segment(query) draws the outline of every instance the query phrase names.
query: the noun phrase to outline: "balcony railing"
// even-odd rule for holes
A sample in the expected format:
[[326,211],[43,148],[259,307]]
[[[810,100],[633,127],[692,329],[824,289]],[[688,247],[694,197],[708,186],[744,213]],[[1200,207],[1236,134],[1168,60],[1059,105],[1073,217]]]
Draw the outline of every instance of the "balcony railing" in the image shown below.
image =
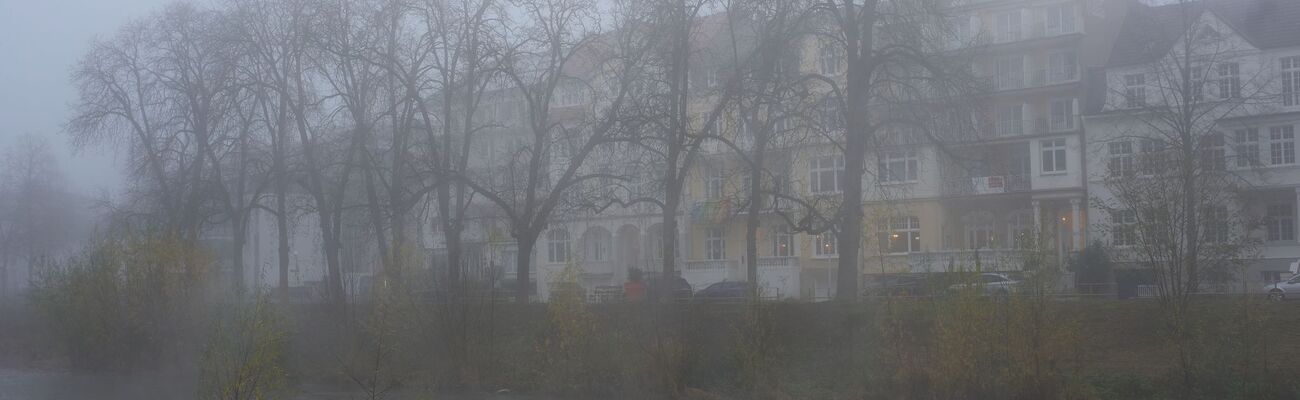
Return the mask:
[[737,269],[739,268],[739,261],[734,259],[724,259],[720,260],[685,260],[685,271],[727,271]]
[[907,254],[907,261],[913,273],[928,272],[941,272],[950,270],[959,271],[975,271],[977,266],[984,271],[1015,271],[1023,269],[1025,250],[1013,249],[981,249],[979,250],[942,250]]
[[1031,180],[1028,175],[995,175],[993,176],[956,177],[945,180],[944,193],[948,195],[976,195],[1024,192],[1032,189]]
[[783,267],[790,268],[796,268],[799,266],[798,257],[790,256],[784,257],[759,257],[758,266],[763,267],[779,268]]

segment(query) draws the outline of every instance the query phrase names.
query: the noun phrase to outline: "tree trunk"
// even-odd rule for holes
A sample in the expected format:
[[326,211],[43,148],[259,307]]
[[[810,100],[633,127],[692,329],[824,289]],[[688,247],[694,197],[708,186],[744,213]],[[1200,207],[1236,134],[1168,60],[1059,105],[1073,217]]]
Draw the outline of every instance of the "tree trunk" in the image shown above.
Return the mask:
[[760,223],[760,213],[762,206],[761,190],[762,186],[762,180],[763,151],[762,146],[757,146],[749,176],[750,182],[748,195],[749,199],[748,215],[746,217],[746,268],[748,284],[747,295],[752,301],[759,298],[758,286],[759,282],[758,261],[759,255],[757,235]]
[[534,233],[529,233],[516,238],[517,242],[517,248],[516,271],[517,281],[516,302],[520,304],[526,304],[530,302],[531,285],[530,268],[532,255],[538,235]]
[[[389,278],[388,274],[392,272],[392,260],[390,256],[390,243],[388,242],[383,223],[382,212],[377,192],[374,183],[374,169],[368,167],[365,172],[365,186],[367,201],[368,214],[376,244],[376,248],[380,256],[380,271],[375,271],[374,278],[383,280]],[[369,157],[366,157],[368,165],[373,163],[369,163]]]
[[678,274],[676,270],[676,253],[678,222],[676,216],[680,203],[682,184],[679,179],[673,179],[667,185],[664,202],[665,206],[662,215],[661,243],[662,247],[662,274],[661,281],[668,285],[662,290],[668,290],[670,295],[672,291],[672,282]]
[[278,241],[278,289],[281,296],[287,296],[289,285],[289,261],[290,251],[289,234],[287,212],[287,196],[283,174],[279,171],[277,179],[276,212],[277,237]]

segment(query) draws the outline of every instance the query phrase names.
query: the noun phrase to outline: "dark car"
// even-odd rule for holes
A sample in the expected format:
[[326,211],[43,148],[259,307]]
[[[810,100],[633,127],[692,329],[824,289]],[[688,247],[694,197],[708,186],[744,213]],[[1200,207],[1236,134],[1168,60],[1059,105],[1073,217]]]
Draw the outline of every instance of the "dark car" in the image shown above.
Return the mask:
[[695,300],[699,301],[710,302],[743,301],[746,297],[747,285],[746,281],[724,281],[712,284],[695,294]]
[[670,296],[674,299],[690,299],[693,293],[693,289],[689,283],[683,277],[677,276],[665,279],[663,276],[654,275],[649,277],[647,284],[647,298],[651,301],[657,301],[663,296]]
[[864,283],[863,290],[863,296],[924,296],[928,295],[930,291],[926,280],[923,276],[911,275],[881,275]]

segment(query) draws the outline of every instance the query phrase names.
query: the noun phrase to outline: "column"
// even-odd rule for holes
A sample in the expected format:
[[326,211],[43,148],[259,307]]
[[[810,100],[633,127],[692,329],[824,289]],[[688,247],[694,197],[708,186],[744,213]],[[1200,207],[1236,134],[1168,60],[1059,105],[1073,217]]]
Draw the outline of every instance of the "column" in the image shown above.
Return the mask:
[[[1295,205],[1296,210],[1293,213],[1293,218],[1300,219],[1300,187],[1295,187],[1296,200]],[[1300,243],[1300,235],[1296,235],[1297,243]]]
[[1031,203],[1033,211],[1033,215],[1035,242],[1041,239],[1042,233],[1041,209],[1041,205],[1039,200],[1032,200]]
[[1082,237],[1081,232],[1083,222],[1080,211],[1080,206],[1081,200],[1077,198],[1069,199],[1071,207],[1071,214],[1072,246],[1075,251],[1081,250],[1083,246],[1081,242]]

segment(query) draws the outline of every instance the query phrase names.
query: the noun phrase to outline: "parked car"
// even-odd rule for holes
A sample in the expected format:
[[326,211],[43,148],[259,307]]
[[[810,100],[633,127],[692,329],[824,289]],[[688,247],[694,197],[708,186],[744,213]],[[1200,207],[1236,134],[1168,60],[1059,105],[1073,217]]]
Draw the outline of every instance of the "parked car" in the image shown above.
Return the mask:
[[689,282],[681,276],[677,276],[665,279],[662,275],[651,275],[647,282],[647,296],[650,301],[658,301],[663,296],[668,295],[675,299],[690,299],[693,294],[693,289]]
[[963,283],[956,284],[949,287],[949,292],[956,292],[967,288],[978,287],[982,287],[982,295],[995,296],[1005,296],[1016,292],[1020,289],[1021,281],[1013,279],[1007,275],[999,273],[981,273],[975,282]]
[[709,302],[717,302],[742,301],[746,298],[747,282],[743,281],[725,281],[712,284],[696,293],[694,296],[696,301]]
[[1267,293],[1270,300],[1279,301],[1287,300],[1288,296],[1296,297],[1300,297],[1300,274],[1296,274],[1286,281],[1277,282],[1272,284],[1266,285],[1264,289]]
[[929,294],[929,289],[926,280],[923,276],[911,275],[881,275],[870,280],[865,283],[863,289],[864,296],[883,296],[887,295],[900,296],[924,296]]

